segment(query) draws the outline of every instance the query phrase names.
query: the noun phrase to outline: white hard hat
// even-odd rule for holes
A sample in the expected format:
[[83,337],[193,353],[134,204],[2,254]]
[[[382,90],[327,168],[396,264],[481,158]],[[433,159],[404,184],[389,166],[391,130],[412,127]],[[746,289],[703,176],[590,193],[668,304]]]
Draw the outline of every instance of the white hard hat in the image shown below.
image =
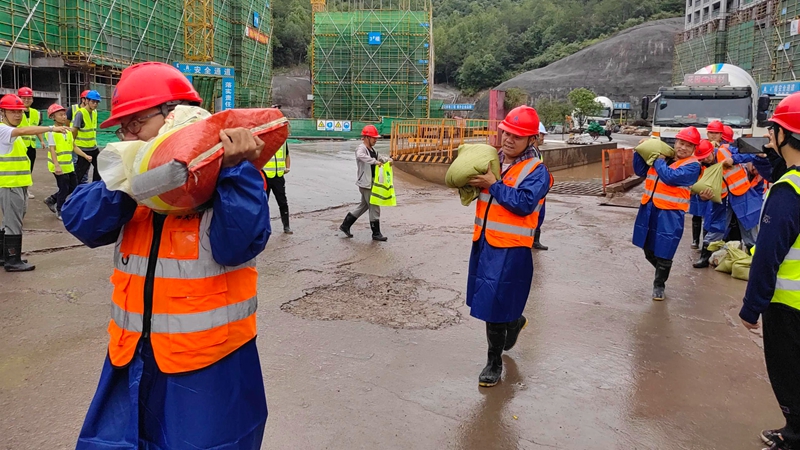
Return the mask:
[[545,135],[549,134],[546,130],[544,125],[540,121],[539,126],[539,133]]

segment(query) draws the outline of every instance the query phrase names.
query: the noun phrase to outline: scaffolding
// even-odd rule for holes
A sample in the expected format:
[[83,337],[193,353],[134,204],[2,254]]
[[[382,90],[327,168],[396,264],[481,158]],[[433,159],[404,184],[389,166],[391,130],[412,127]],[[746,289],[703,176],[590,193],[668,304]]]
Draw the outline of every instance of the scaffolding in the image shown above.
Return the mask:
[[[394,1],[375,1],[329,2],[326,10],[314,12],[311,62],[313,98],[312,115],[318,118],[345,120],[378,121],[383,117],[426,118],[430,109],[432,57],[431,3],[420,1],[402,0]],[[393,9],[371,9],[380,7]]]

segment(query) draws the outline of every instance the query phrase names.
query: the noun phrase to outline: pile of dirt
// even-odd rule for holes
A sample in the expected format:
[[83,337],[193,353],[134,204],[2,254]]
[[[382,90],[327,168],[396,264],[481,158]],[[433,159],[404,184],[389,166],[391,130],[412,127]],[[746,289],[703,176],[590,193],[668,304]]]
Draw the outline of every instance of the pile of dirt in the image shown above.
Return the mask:
[[299,75],[288,74],[284,75],[274,75],[272,81],[272,95],[273,103],[277,104],[281,104],[281,110],[286,117],[293,118],[306,118],[310,117],[311,111],[311,101],[306,98],[312,93],[309,75]]
[[[564,99],[571,90],[583,87],[590,89],[598,95],[606,96],[617,102],[630,102],[638,117],[639,104],[642,96],[655,94],[660,86],[671,86],[674,35],[683,29],[684,22],[682,17],[649,22],[623,31],[610,38],[542,68],[523,73],[499,85],[496,89],[504,90],[514,87],[524,89],[534,100],[542,97]],[[488,114],[488,96],[479,100],[476,106],[477,115],[485,118]]]

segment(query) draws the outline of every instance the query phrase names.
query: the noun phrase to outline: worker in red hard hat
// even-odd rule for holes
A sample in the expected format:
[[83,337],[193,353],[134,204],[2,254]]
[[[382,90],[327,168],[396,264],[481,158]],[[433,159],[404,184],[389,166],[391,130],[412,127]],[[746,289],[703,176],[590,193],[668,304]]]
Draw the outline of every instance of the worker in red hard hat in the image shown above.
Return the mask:
[[377,129],[374,125],[366,125],[361,131],[362,143],[356,148],[357,176],[357,183],[361,196],[361,201],[356,209],[348,213],[339,228],[348,238],[352,238],[351,227],[361,215],[368,211],[373,240],[383,242],[389,239],[381,234],[380,219],[380,206],[371,204],[372,188],[376,167],[385,164],[392,164],[389,157],[378,154],[374,147],[380,136]]
[[3,217],[0,233],[0,263],[7,272],[33,271],[36,267],[21,259],[22,249],[23,219],[27,211],[28,187],[32,185],[31,166],[27,155],[28,147],[21,137],[39,135],[49,131],[63,133],[71,131],[68,127],[19,126],[23,120],[23,114],[29,108],[17,95],[9,94],[0,98],[0,113],[2,117],[0,124],[0,207]]
[[[78,183],[73,161],[73,154],[90,161],[91,157],[83,152],[75,143],[72,133],[63,134],[48,132],[46,137],[50,151],[48,157],[48,169],[55,177],[58,190],[53,196],[56,201],[51,205],[45,200],[52,212],[56,214],[58,219],[62,220],[61,211],[68,195],[72,194]],[[71,127],[66,115],[66,108],[54,102],[47,110],[48,117],[58,126]]]
[[[87,96],[90,92],[90,90],[85,90],[80,93],[79,103],[70,105],[70,108],[66,109],[66,117],[71,127],[73,124],[73,119],[78,110],[87,107]],[[55,193],[45,198],[44,202],[52,212],[56,212],[57,208],[57,193]],[[82,177],[76,181],[80,184],[88,183],[88,171],[82,173]],[[73,157],[72,163],[73,167],[77,166],[79,156],[78,153],[73,153],[72,157]]]
[[[264,248],[271,231],[265,180],[260,170],[250,162],[257,159],[265,143],[242,127],[219,131],[224,152],[214,198],[200,210],[188,215],[163,215],[139,204],[121,191],[109,191],[103,181],[78,186],[61,210],[66,229],[88,246],[95,247],[116,243],[114,254],[112,312],[109,327],[108,351],[96,394],[90,406],[76,446],[78,450],[106,448],[211,448],[245,450],[260,450],[267,414],[262,373],[256,343],[257,272],[255,258]],[[188,80],[175,68],[164,63],[146,62],[125,68],[111,98],[111,117],[101,124],[102,129],[119,124],[118,136],[123,139],[149,141],[157,136],[167,117],[178,105],[200,105],[201,99]]]
[[[23,113],[23,118],[20,127],[37,126],[41,125],[41,116],[39,111],[31,107],[34,100],[34,94],[32,89],[28,87],[22,87],[18,90],[17,94],[26,106],[26,110]],[[35,136],[21,136],[21,138],[28,148],[27,155],[30,161],[31,173],[34,168],[37,154],[36,151],[36,141],[37,137],[45,152],[50,152],[43,134]],[[34,194],[29,189],[27,198],[31,199],[35,198]]]
[[498,127],[502,131],[499,155],[502,172],[500,181],[487,167],[487,173],[473,177],[468,184],[482,189],[477,201],[467,284],[466,304],[470,307],[470,315],[485,322],[488,345],[487,363],[479,375],[479,386],[492,387],[500,381],[503,369],[502,352],[512,350],[521,331],[529,322],[523,314],[529,296],[533,275],[531,252],[542,206],[553,180],[547,168],[537,156],[536,143],[539,132],[539,118],[537,112],[527,105],[512,109]]
[[642,197],[633,232],[633,244],[643,249],[647,260],[655,268],[652,299],[658,301],[665,300],[665,284],[668,279],[675,254],[683,233],[685,213],[689,210],[691,193],[690,188],[698,181],[701,171],[701,167],[694,155],[696,149],[701,143],[700,132],[694,127],[683,128],[676,136],[675,149],[675,158],[668,160],[662,156],[654,161],[652,167],[637,153],[634,154],[634,172],[641,177],[645,177],[645,192]]
[[733,144],[735,139],[734,132],[732,127],[727,125],[724,125],[722,134],[721,138],[724,143]]
[[[703,217],[707,212],[709,207],[709,201],[701,199],[699,195],[693,193],[691,196],[690,205],[688,213],[692,216],[692,238],[691,249],[700,249],[701,238],[704,236],[702,228]],[[695,157],[701,164],[701,169],[711,164],[705,164],[704,161],[713,159],[713,152],[714,146],[710,141],[703,139],[700,144],[696,147],[695,153]]]
[[770,119],[768,148],[782,157],[788,169],[770,188],[765,201],[748,282],[739,316],[744,326],[751,330],[759,328],[759,317],[763,318],[763,345],[768,376],[778,403],[785,418],[785,425],[781,428],[762,431],[760,438],[773,450],[800,449],[800,339],[800,255],[800,172],[800,94],[791,94],[779,103]]

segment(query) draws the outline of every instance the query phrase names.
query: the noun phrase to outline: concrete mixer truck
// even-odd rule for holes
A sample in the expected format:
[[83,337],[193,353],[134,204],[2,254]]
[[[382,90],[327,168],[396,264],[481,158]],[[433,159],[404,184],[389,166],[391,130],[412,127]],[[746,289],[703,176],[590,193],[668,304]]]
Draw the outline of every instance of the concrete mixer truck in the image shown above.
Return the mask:
[[683,127],[696,126],[705,137],[707,124],[717,119],[733,128],[735,137],[746,136],[762,136],[767,132],[762,123],[766,120],[770,102],[770,98],[766,95],[759,97],[759,91],[755,81],[745,70],[731,64],[715,64],[705,67],[692,74],[686,74],[682,86],[662,87],[655,96],[642,98],[642,119],[647,120],[649,108],[654,105],[651,136],[658,137],[669,144],[674,146],[675,136]]
[[583,123],[579,123],[580,113],[578,110],[573,111],[572,115],[573,121],[573,129],[583,129],[590,123],[595,122],[604,127],[608,124],[609,121],[613,121],[614,111],[614,102],[607,97],[602,96],[594,97],[594,101],[602,106],[599,112],[596,115],[584,117]]

